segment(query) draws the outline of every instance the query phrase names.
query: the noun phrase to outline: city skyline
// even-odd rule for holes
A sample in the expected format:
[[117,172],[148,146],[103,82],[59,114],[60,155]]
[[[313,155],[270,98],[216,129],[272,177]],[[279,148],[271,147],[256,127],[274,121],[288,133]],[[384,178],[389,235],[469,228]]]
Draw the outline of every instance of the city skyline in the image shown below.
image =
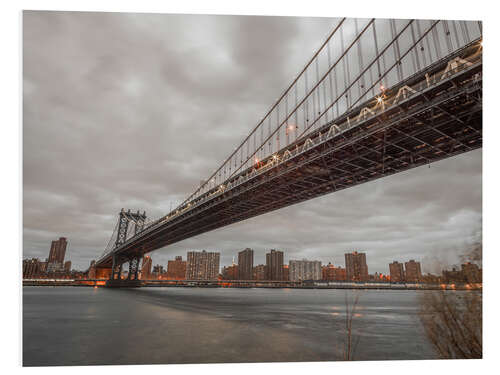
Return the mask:
[[[101,254],[109,239],[121,208],[146,210],[148,217],[156,218],[166,213],[190,193],[231,151],[224,146],[237,144],[255,124],[268,106],[301,68],[334,23],[334,19],[318,18],[245,17],[111,14],[48,12],[25,12],[23,35],[25,47],[24,68],[24,257],[45,258],[47,241],[62,233],[72,241],[71,256],[74,268],[83,269]],[[383,272],[394,258],[421,259],[423,270],[427,272],[425,260],[437,256],[449,264],[459,264],[459,256],[481,224],[481,154],[478,150],[443,161],[309,201],[201,235],[152,253],[162,264],[183,249],[213,249],[221,252],[221,264],[228,264],[235,249],[253,248],[259,264],[269,248],[283,249],[294,259],[311,258],[339,264],[346,250],[360,248],[378,255],[370,269]],[[94,24],[104,24],[96,38]],[[197,46],[192,40],[204,40],[206,44]],[[174,71],[167,80],[164,73],[166,69]],[[170,38],[177,38],[178,44],[169,44]],[[212,53],[211,45],[218,45],[217,53]],[[131,142],[137,145],[137,149],[127,147]],[[198,67],[195,75],[190,64]],[[262,35],[266,35],[266,43],[261,43]],[[260,30],[254,36],[249,30]]]
[[[220,252],[193,249],[186,250],[185,261],[182,255],[175,255],[174,259],[169,259],[165,266],[158,263],[153,267],[152,252],[142,258],[140,269],[143,278],[149,279],[154,272],[151,268],[160,267],[169,278],[181,278],[188,273],[197,274],[188,268],[189,260],[198,264],[201,260],[194,260],[199,256],[216,256],[216,266],[211,268],[220,275],[224,275],[224,270],[236,266],[235,277],[241,280],[249,280],[253,278],[256,267],[267,266],[268,262],[272,264],[280,257],[277,266],[282,272],[286,271],[280,267],[308,267],[306,272],[312,272],[313,264],[318,263],[320,268],[331,267],[339,268],[347,273],[346,280],[368,281],[368,275],[379,274],[392,275],[396,272],[400,273],[395,281],[407,278],[408,265],[418,268],[411,271],[416,275],[430,274],[432,272],[421,272],[421,261],[415,262],[414,258],[407,262],[401,263],[396,260],[388,264],[388,270],[384,272],[377,271],[370,273],[365,251],[355,251],[344,253],[344,266],[343,270],[341,263],[330,260],[326,263],[314,258],[308,258],[295,259],[286,256],[286,251],[273,249],[265,250],[264,263],[256,262],[254,249],[246,248],[237,252],[237,263],[234,262],[235,256],[233,256],[231,264],[220,263]],[[42,272],[44,267],[50,272],[56,270],[68,272],[70,271],[83,272],[87,271],[88,267],[84,269],[71,269],[71,261],[63,261],[67,243],[67,238],[61,236],[58,240],[52,240],[47,258],[23,258],[26,262],[38,261],[42,266]],[[61,264],[58,268],[50,269],[51,263]],[[365,274],[364,278],[358,279],[352,274]],[[353,265],[353,259],[361,258],[356,263],[361,261],[360,265]],[[65,244],[62,248],[62,258],[59,243]],[[299,264],[303,262],[312,263],[307,266]],[[292,269],[291,273],[304,272],[304,270],[296,271]],[[448,265],[454,269],[458,264]],[[92,260],[89,266],[96,261]],[[207,262],[206,258],[202,263]]]

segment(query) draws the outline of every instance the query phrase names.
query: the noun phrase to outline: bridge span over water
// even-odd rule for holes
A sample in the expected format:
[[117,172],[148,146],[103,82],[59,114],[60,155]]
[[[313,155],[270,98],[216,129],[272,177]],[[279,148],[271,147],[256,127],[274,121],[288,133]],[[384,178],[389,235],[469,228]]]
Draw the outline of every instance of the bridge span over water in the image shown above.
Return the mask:
[[118,222],[106,249],[88,271],[98,276],[119,280],[123,264],[129,263],[128,280],[137,280],[140,260],[146,253],[202,233],[310,199],[473,150],[482,147],[482,30],[480,22],[419,20],[344,19],[338,19],[325,41],[290,85],[246,138],[213,173],[181,204],[171,212],[159,219],[148,221],[144,212],[120,211]]

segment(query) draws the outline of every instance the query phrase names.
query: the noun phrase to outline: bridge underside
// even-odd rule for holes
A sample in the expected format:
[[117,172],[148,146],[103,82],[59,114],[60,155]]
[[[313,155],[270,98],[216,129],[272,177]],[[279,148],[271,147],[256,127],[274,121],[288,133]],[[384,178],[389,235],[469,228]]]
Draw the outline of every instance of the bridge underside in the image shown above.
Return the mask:
[[[329,131],[333,123],[329,123],[305,139],[301,139],[282,150],[280,162],[269,168],[253,168],[242,182],[199,201],[182,213],[150,227],[115,250],[115,255],[126,258],[141,257],[145,253],[205,232],[317,197],[473,150],[482,147],[482,61],[476,50],[471,47],[455,54],[461,58],[468,58],[471,63],[459,70],[446,74],[452,55],[384,93],[393,99],[405,87],[425,87],[386,104],[383,110],[361,117],[362,108],[372,105],[376,98],[355,109],[334,122],[341,125],[347,121],[348,125],[332,136]],[[98,260],[98,267],[112,267],[112,254]],[[429,83],[429,76],[440,77]]]

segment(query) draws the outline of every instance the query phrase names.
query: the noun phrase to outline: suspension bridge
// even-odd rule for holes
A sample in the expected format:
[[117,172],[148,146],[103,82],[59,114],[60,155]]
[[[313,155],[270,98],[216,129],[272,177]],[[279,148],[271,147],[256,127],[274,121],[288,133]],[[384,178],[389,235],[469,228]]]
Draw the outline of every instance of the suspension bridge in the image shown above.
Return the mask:
[[116,281],[121,279],[123,265],[129,264],[128,282],[138,281],[139,263],[144,254],[202,233],[294,204],[466,152],[482,147],[482,24],[474,21],[361,19],[333,19],[333,29],[305,66],[243,141],[203,183],[176,208],[161,218],[148,220],[145,213],[122,210],[110,241],[101,256],[90,265],[89,272],[96,278],[105,278]]

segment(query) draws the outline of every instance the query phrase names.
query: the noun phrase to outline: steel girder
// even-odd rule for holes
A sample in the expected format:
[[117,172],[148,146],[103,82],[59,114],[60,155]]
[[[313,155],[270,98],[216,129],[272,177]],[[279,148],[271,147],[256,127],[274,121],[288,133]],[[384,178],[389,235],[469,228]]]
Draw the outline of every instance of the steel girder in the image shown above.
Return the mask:
[[[458,74],[443,80],[423,93],[411,96],[379,115],[366,119],[356,126],[331,139],[321,140],[321,132],[326,132],[326,128],[319,129],[316,135],[319,140],[313,147],[254,177],[234,188],[205,202],[159,227],[144,234],[117,249],[118,254],[140,257],[147,252],[201,233],[316,197],[436,161],[482,147],[482,80],[480,76],[482,61]],[[412,80],[425,79],[424,71],[419,77],[412,77]],[[108,257],[100,260],[102,265],[110,261]],[[296,141],[304,143],[305,139]]]

